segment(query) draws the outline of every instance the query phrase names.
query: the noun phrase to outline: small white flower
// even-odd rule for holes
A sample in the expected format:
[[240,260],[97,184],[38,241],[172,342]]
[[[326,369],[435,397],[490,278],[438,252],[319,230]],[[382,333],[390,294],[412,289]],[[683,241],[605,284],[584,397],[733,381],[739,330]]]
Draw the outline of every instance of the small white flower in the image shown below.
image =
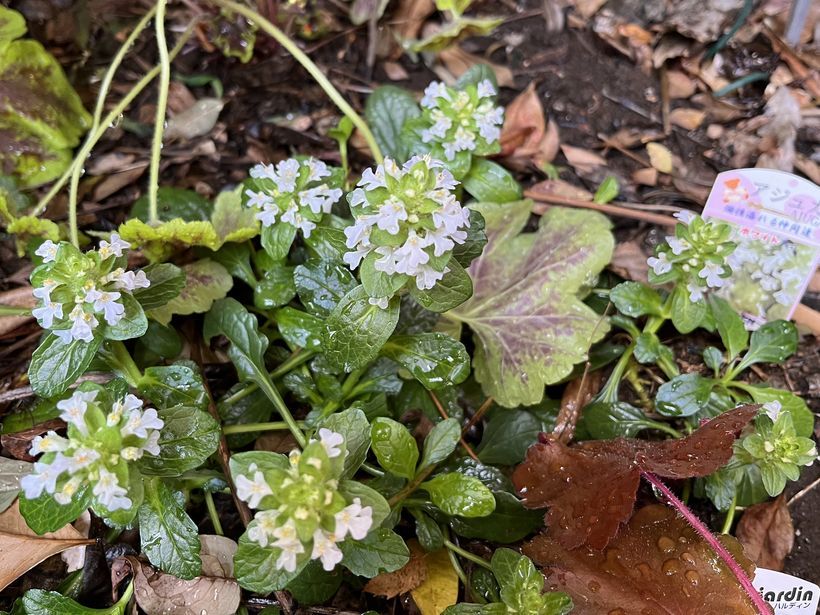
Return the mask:
[[282,192],[294,192],[300,169],[300,164],[298,160],[292,158],[280,162],[277,166],[277,176],[274,180],[278,188]]
[[348,533],[356,540],[361,540],[365,538],[373,523],[372,516],[372,507],[368,506],[362,507],[360,498],[354,498],[353,503],[349,505],[335,515],[335,529],[334,536],[336,541],[342,541]]
[[691,248],[689,242],[684,239],[679,239],[674,236],[666,236],[666,241],[670,247],[674,255],[679,255],[685,251]]
[[42,327],[49,330],[53,325],[55,317],[59,319],[63,319],[63,309],[62,304],[51,301],[48,301],[44,306],[32,310],[32,315],[40,322]]
[[338,188],[334,189],[329,189],[324,185],[302,191],[298,194],[301,206],[308,206],[314,214],[325,213],[330,213],[333,204],[337,202],[342,195],[342,191]]
[[116,287],[130,292],[138,288],[147,288],[150,286],[150,282],[147,278],[145,272],[140,270],[136,272],[132,271],[124,271],[115,282]]
[[497,94],[495,87],[489,79],[485,79],[477,84],[477,94],[479,98],[493,97]]
[[72,325],[68,333],[67,338],[75,340],[81,340],[85,342],[91,342],[93,339],[93,330],[100,324],[92,313],[87,312],[83,309],[81,304],[77,304],[69,315]]
[[326,164],[322,161],[311,157],[306,162],[309,170],[309,174],[307,180],[308,182],[317,181],[331,175],[331,174]]
[[367,204],[367,198],[364,189],[360,188],[357,188],[349,193],[348,197],[349,204],[351,208],[359,207]]
[[683,223],[688,225],[693,220],[696,218],[696,215],[692,212],[688,210],[680,210],[672,215]]
[[454,190],[458,186],[459,182],[455,179],[450,171],[446,169],[442,169],[437,173],[436,180],[436,189],[448,191]]
[[154,456],[159,455],[160,451],[159,441],[160,435],[160,430],[154,430],[149,434],[147,439],[145,443],[141,447],[142,452],[147,453]]
[[44,491],[48,493],[54,493],[56,486],[56,481],[65,469],[54,463],[48,464],[40,462],[36,462],[33,467],[33,473],[22,478],[20,482],[20,486],[24,493],[26,498],[30,500],[38,498]]
[[110,237],[110,242],[103,240],[100,241],[98,252],[101,258],[104,260],[112,255],[118,257],[122,257],[123,251],[130,248],[131,244],[121,239],[118,233],[112,233]]
[[362,243],[357,246],[354,251],[346,252],[343,256],[343,262],[348,265],[352,269],[356,269],[364,258],[370,253],[372,249],[369,245]]
[[72,396],[67,399],[59,401],[56,405],[57,409],[61,410],[60,418],[67,423],[72,424],[84,435],[88,435],[88,430],[84,417],[88,407],[88,403],[95,401],[97,395],[97,391],[91,391],[87,392],[79,391],[75,391]]
[[687,285],[687,289],[690,293],[689,297],[691,302],[697,302],[703,300],[704,296],[702,288],[698,284],[694,282],[689,282]]
[[56,258],[57,253],[59,246],[50,240],[46,240],[39,246],[35,252],[35,255],[42,257],[44,263],[53,262]]
[[278,539],[272,544],[282,551],[276,563],[276,567],[291,572],[296,571],[297,555],[304,553],[304,547],[298,537],[295,526],[291,519],[287,523],[276,528],[272,533]]
[[106,422],[109,427],[117,425],[121,420],[123,415],[137,409],[141,408],[143,404],[141,400],[132,394],[126,394],[123,400],[118,400],[113,403],[112,407],[112,411],[108,414]]
[[407,221],[408,215],[403,202],[392,197],[380,206],[376,223],[379,229],[386,231],[392,235],[398,234],[400,230],[399,221]]
[[81,485],[85,477],[76,476],[68,480],[58,492],[54,493],[53,497],[60,505],[66,505],[70,503],[74,495]]
[[259,163],[250,169],[249,176],[255,179],[268,179],[275,182],[279,179],[273,164],[265,164]]
[[87,467],[99,459],[101,455],[96,450],[83,447],[76,450],[71,457],[65,457],[65,466],[69,474],[74,474],[78,471]]
[[356,220],[354,224],[345,228],[344,233],[346,237],[346,246],[351,249],[362,243],[366,243],[372,227],[373,220],[373,216],[364,216]]
[[311,555],[311,559],[317,559],[321,560],[324,571],[332,571],[339,562],[341,562],[343,555],[336,543],[333,535],[321,529],[317,529],[314,533],[313,538],[313,549]]
[[53,431],[48,431],[45,436],[36,436],[32,441],[30,451],[30,455],[35,456],[41,453],[56,452],[61,452],[66,450],[71,442]]
[[378,188],[386,188],[385,175],[385,168],[383,164],[379,164],[376,168],[375,172],[368,168],[364,171],[360,180],[357,185],[361,187],[366,191],[371,191]]
[[45,303],[51,302],[50,292],[60,285],[60,283],[50,278],[43,281],[42,286],[33,290],[32,293],[34,297],[41,300]]
[[369,297],[367,302],[371,305],[376,306],[383,310],[387,309],[389,305],[389,297],[385,296],[386,297]]
[[299,211],[297,207],[290,207],[281,217],[281,221],[285,222],[293,226],[302,231],[305,237],[309,238],[312,231],[317,225],[303,216]]
[[707,285],[712,288],[719,288],[725,285],[725,280],[720,275],[724,273],[723,267],[717,263],[716,263],[710,261],[705,263],[703,268],[698,273],[699,277],[706,280]]
[[445,201],[440,209],[432,213],[433,222],[436,228],[445,228],[448,234],[452,234],[461,227],[469,227],[469,209],[463,208],[456,199],[452,197]]
[[450,101],[450,96],[444,83],[434,81],[429,84],[424,91],[424,95],[420,102],[420,106],[430,108],[438,106],[437,98],[443,98]]
[[279,515],[279,511],[274,510],[259,511],[254,518],[255,523],[252,527],[248,529],[248,538],[257,543],[263,548],[267,546],[269,541],[277,527],[276,521]]
[[125,316],[125,309],[124,305],[115,301],[121,297],[121,293],[114,291],[100,291],[93,289],[86,293],[85,297],[85,301],[93,304],[94,311],[103,311],[105,321],[110,325],[115,325]]
[[445,273],[449,272],[449,268],[445,267],[445,269],[440,272],[427,265],[419,267],[415,275],[416,283],[419,290],[426,290],[432,288],[438,281],[442,279]]
[[418,271],[419,267],[427,263],[430,257],[424,250],[427,244],[423,238],[418,236],[414,230],[410,228],[407,239],[403,245],[394,251],[394,255],[396,262],[395,268],[398,273],[413,275]]
[[655,257],[651,257],[647,259],[647,263],[652,269],[655,274],[660,276],[672,270],[672,264],[669,260],[665,252],[661,252]]
[[790,306],[794,301],[794,297],[791,293],[784,290],[779,290],[772,295],[775,300],[781,305],[786,306]]
[[160,430],[164,425],[164,421],[158,417],[156,409],[152,408],[148,408],[143,411],[133,410],[129,413],[127,421],[120,431],[122,436],[134,435],[140,438],[148,438],[148,430],[153,429]]
[[262,471],[255,470],[252,480],[241,474],[237,475],[235,483],[237,497],[247,502],[251,508],[258,508],[261,501],[264,497],[272,495],[273,493],[270,486],[265,479]]
[[[455,245],[454,241],[450,236],[446,229],[442,226],[432,231],[427,231],[424,240],[426,245],[432,245],[434,249],[434,255],[437,257],[441,256],[452,249]],[[458,236],[460,239],[462,233],[466,239],[466,234],[461,231],[456,231],[460,234]]]
[[782,410],[782,403],[776,400],[774,400],[763,404],[762,409],[769,418],[774,422],[776,421],[779,415]]
[[377,270],[391,275],[397,272],[396,265],[395,248],[388,246],[381,246],[375,249],[375,252],[381,256],[381,257],[374,262],[374,268]]
[[127,490],[119,485],[117,477],[114,473],[110,472],[104,467],[99,467],[99,478],[92,490],[93,494],[97,497],[98,502],[109,511],[114,511],[120,509],[129,509],[132,505],[132,500],[127,497]]
[[268,227],[274,224],[277,216],[280,212],[278,207],[273,203],[267,205],[260,211],[255,214],[255,218],[261,222],[263,226]]
[[120,456],[124,459],[128,461],[134,461],[140,459],[143,455],[143,448],[133,447],[124,447],[120,452]]
[[247,205],[249,207],[253,207],[259,209],[263,209],[274,202],[271,196],[261,191],[255,191],[248,189],[244,192],[248,198]]
[[343,452],[339,447],[344,444],[344,437],[340,434],[325,428],[321,428],[318,433],[320,441],[330,459],[340,456],[339,455]]

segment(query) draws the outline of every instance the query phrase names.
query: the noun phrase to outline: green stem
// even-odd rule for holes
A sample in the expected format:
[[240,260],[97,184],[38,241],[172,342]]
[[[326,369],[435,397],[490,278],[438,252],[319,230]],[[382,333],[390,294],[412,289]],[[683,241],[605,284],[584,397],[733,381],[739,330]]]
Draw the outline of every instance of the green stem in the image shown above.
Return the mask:
[[143,375],[122,341],[109,341],[104,345],[100,347],[100,356],[112,369],[116,373],[121,377],[132,387],[136,388]]
[[[275,380],[280,378],[294,369],[300,366],[312,358],[316,354],[312,351],[308,350],[299,350],[294,353],[274,370],[270,372],[270,377]],[[225,399],[223,403],[230,405],[236,403],[256,391],[259,387],[254,383],[251,383]]]
[[349,104],[311,59],[286,35],[277,27],[254,10],[247,6],[230,0],[212,0],[214,4],[221,6],[241,15],[253,22],[261,29],[273,38],[294,57],[311,76],[337,106],[351,121],[362,134],[378,164],[384,160],[381,151],[370,129],[365,121]]
[[0,316],[31,316],[31,308],[22,307],[5,305],[0,305]]
[[216,534],[220,536],[224,536],[224,533],[215,503],[213,498],[213,494],[209,491],[204,491],[204,496],[207,510]]
[[435,469],[436,464],[431,464],[420,471],[416,475],[403,489],[390,498],[388,502],[391,508],[401,502],[415,491]]
[[167,0],[158,0],[156,5],[157,9],[155,25],[160,71],[154,131],[150,160],[148,197],[149,211],[149,225],[155,225],[159,224],[158,205],[159,173],[162,144],[170,83],[170,60],[165,33],[165,12]]
[[263,392],[273,404],[291,432],[300,448],[304,448],[307,442],[306,438],[299,425],[292,415],[272,380],[265,373],[265,377],[260,378],[258,383]]
[[[290,429],[290,425],[285,421],[277,421],[275,422],[269,422],[251,423],[228,425],[223,426],[222,430],[224,435],[230,435],[267,431],[286,431]],[[304,426],[304,422],[298,421],[295,423],[300,427]]]
[[335,400],[331,400],[327,402],[322,410],[321,417],[323,418],[328,416],[337,410],[342,405],[342,401],[348,399],[359,381],[364,372],[364,369],[357,369],[350,373],[345,380],[342,386],[341,393],[341,401]]
[[444,544],[449,550],[468,560],[489,570],[492,570],[490,563],[483,559],[467,551],[456,545],[449,540],[445,539]]
[[731,530],[733,523],[736,511],[737,505],[737,492],[735,492],[732,499],[730,506],[727,512],[721,532],[723,534],[729,534]]
[[466,589],[468,586],[468,580],[466,574],[461,566],[460,562],[452,549],[447,551],[452,566],[461,583]]
[[382,477],[386,474],[382,470],[366,462],[361,465],[361,470],[375,477]]

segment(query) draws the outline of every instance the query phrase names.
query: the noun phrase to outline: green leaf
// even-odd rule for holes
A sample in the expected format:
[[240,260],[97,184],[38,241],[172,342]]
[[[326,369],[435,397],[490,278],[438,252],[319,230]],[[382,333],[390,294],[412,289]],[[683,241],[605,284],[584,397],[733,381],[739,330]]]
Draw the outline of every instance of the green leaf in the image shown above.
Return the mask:
[[[281,551],[272,547],[264,548],[249,539],[246,531],[238,540],[238,547],[234,557],[234,574],[241,587],[247,590],[264,595],[283,589],[300,574],[310,560],[304,556],[298,559],[295,570],[291,572],[278,568],[276,563]],[[252,521],[249,529],[257,522]]]
[[428,389],[436,389],[461,383],[468,377],[470,369],[470,361],[468,353],[461,343],[447,335],[439,333],[422,333],[413,335],[397,335],[390,338],[381,350],[382,354],[398,363],[407,370]]
[[38,535],[42,535],[48,532],[55,532],[69,523],[73,522],[89,507],[91,498],[91,485],[83,485],[78,490],[69,504],[63,505],[56,502],[51,495],[44,493],[38,498],[30,500],[21,494],[19,502],[19,509],[28,526]]
[[748,346],[749,334],[746,329],[742,318],[735,309],[730,306],[727,301],[711,293],[709,297],[709,303],[715,322],[716,327],[728,354],[727,360],[731,362]]
[[395,475],[410,479],[414,478],[416,466],[419,456],[418,448],[415,441],[406,428],[395,420],[384,417],[379,417],[374,420],[371,427],[371,447],[381,467]]
[[676,377],[660,386],[656,398],[656,408],[659,413],[665,416],[678,417],[690,416],[698,412],[708,402],[709,396],[715,384],[713,380],[705,378],[695,373],[688,373]]
[[372,252],[365,257],[360,267],[360,276],[362,285],[369,296],[377,298],[382,297],[391,297],[397,292],[407,283],[409,276],[402,274],[389,274],[376,269],[375,264],[379,257],[377,253]]
[[411,50],[417,52],[438,52],[457,43],[465,38],[476,36],[487,36],[499,25],[503,22],[503,18],[471,18],[462,16],[452,21],[446,22],[444,26],[426,38],[416,42],[410,46]]
[[250,468],[254,464],[261,472],[266,472],[270,470],[288,470],[290,466],[288,459],[283,454],[266,451],[247,451],[233,454],[229,461],[230,472],[233,477],[240,475],[250,476],[254,475]]
[[358,286],[346,294],[327,319],[322,341],[324,354],[331,366],[348,372],[363,367],[374,359],[394,330],[399,318],[399,299],[395,297],[391,299],[388,308],[384,310],[369,303],[369,298],[363,287]]
[[297,229],[289,224],[282,222],[263,228],[261,234],[261,242],[264,249],[273,259],[277,261],[285,259],[296,236]]
[[344,463],[343,479],[352,477],[366,459],[370,446],[370,425],[363,411],[357,408],[350,408],[341,412],[332,414],[322,421],[321,426],[340,434],[344,437],[347,454]]
[[645,416],[641,410],[625,402],[610,403],[606,402],[599,402],[588,405],[583,409],[582,418],[583,424],[590,436],[594,439],[608,439],[620,437],[626,437],[633,438],[642,430],[656,427],[656,423]]
[[380,492],[360,482],[353,480],[342,480],[339,485],[339,492],[345,497],[347,501],[351,501],[355,498],[359,498],[364,506],[370,506],[372,509],[372,527],[379,527],[390,515],[390,506],[387,501]]
[[297,292],[302,303],[309,312],[319,317],[327,317],[346,294],[357,286],[355,277],[346,266],[333,261],[312,259],[296,267],[293,274],[293,279]]
[[438,523],[419,509],[409,509],[415,520],[416,536],[424,549],[429,552],[437,550],[443,547],[444,537]]
[[455,81],[454,87],[461,90],[465,89],[468,84],[477,85],[482,81],[489,80],[497,90],[498,85],[494,70],[487,64],[475,63]]
[[222,265],[232,276],[240,279],[252,287],[256,286],[257,280],[254,271],[251,265],[251,251],[247,242],[243,243],[228,243],[222,246],[218,251],[211,255],[211,258]]
[[277,264],[265,272],[262,278],[254,286],[254,306],[263,310],[271,309],[285,305],[291,301],[296,294],[296,288],[294,284],[294,268],[282,264]]
[[259,333],[257,320],[245,307],[233,298],[225,298],[216,302],[205,318],[203,325],[203,335],[207,343],[217,334],[223,334],[231,343],[228,352],[229,357],[234,364],[241,379],[259,382],[268,379],[264,361],[264,355],[269,343],[267,338]]
[[[56,60],[38,41],[27,39],[0,43],[0,81],[3,85],[3,104],[0,110],[0,130],[7,145],[0,152],[0,166],[5,174],[13,174],[23,188],[32,187],[56,178],[67,168],[72,156],[72,151],[90,125],[90,116]],[[7,18],[9,35],[20,33],[19,17]]]
[[19,12],[5,7],[0,7],[0,44],[7,43],[23,36],[27,30],[25,19]]
[[481,539],[504,544],[512,543],[521,540],[543,525],[543,511],[529,510],[512,494],[504,492],[495,492],[495,510],[486,517],[474,518],[452,517],[450,521],[450,525],[456,533],[464,537]]
[[478,479],[455,472],[440,474],[429,480],[422,483],[421,488],[425,489],[430,494],[432,502],[446,514],[471,518],[476,517],[484,517],[492,513],[495,508],[495,499],[491,491]]
[[404,566],[409,560],[409,550],[401,537],[390,529],[378,528],[369,533],[363,540],[346,540],[338,545],[343,553],[342,565],[354,574],[368,578],[372,578],[382,573],[395,571]]
[[466,229],[467,237],[463,244],[456,244],[452,253],[452,258],[458,262],[462,267],[468,267],[474,259],[480,256],[487,242],[487,238],[484,230],[485,224],[483,216],[477,211],[473,209],[469,209],[469,218],[470,226]]
[[159,362],[163,359],[174,359],[182,352],[182,339],[175,329],[161,324],[153,320],[149,320],[147,329],[145,334],[137,340],[133,357],[139,366],[150,365]]
[[201,547],[197,527],[185,511],[184,505],[179,501],[184,499],[180,492],[179,499],[158,479],[145,481],[145,499],[139,510],[139,524],[142,551],[153,565],[170,574],[182,579],[191,579],[201,574],[202,565],[199,555]]
[[692,302],[689,297],[689,292],[685,285],[677,285],[672,292],[671,313],[671,319],[675,327],[679,332],[684,334],[689,333],[700,326],[707,316],[708,309],[705,301]]
[[97,354],[101,341],[97,336],[90,343],[79,340],[73,340],[67,344],[63,342],[54,334],[50,332],[33,354],[28,369],[29,380],[32,388],[37,395],[48,398],[58,395],[64,391],[84,373]]
[[185,285],[177,296],[169,301],[164,306],[151,310],[151,316],[159,322],[167,325],[173,315],[184,315],[208,312],[215,301],[224,297],[233,285],[233,279],[223,266],[215,261],[208,259],[204,259],[183,265],[182,270],[186,277]]
[[[31,589],[26,592],[12,610],[10,615],[124,615],[127,604],[118,602],[110,607],[101,609],[95,609],[83,606],[72,599],[55,591],[47,591],[39,589]],[[22,610],[16,609],[19,604]]]
[[151,400],[155,405],[164,408],[180,405],[206,410],[208,406],[208,397],[202,378],[197,370],[193,366],[182,364],[166,366],[148,367],[139,381],[137,387],[141,395]]
[[603,337],[608,328],[602,317],[580,301],[587,287],[609,261],[614,244],[609,221],[597,212],[552,208],[541,218],[538,232],[519,234],[528,222],[532,204],[529,200],[498,207],[487,203],[474,206],[485,218],[488,243],[483,253],[470,267],[475,293],[466,303],[448,313],[449,317],[464,322],[473,330],[476,345],[473,370],[485,393],[505,407],[535,404],[543,398],[545,385],[555,383],[571,372],[574,365],[586,359],[590,345]]
[[[237,425],[241,424],[265,422],[271,418],[272,406],[263,391],[257,389],[243,395],[237,399],[231,397],[250,386],[243,383],[237,383],[217,403],[217,410],[222,420],[225,425]],[[256,440],[258,433],[245,433],[241,434],[232,434],[227,436],[228,445],[232,449],[240,448]]]
[[[184,189],[166,186],[160,186],[157,192],[158,217],[160,221],[169,221],[179,217],[186,222],[199,221],[206,221],[210,219],[211,205],[210,201],[193,190]],[[147,194],[142,196],[135,202],[130,215],[145,222],[149,222],[149,200]]]
[[551,592],[542,595],[545,582],[543,575],[537,570],[530,559],[508,548],[496,549],[491,561],[492,570],[499,584],[501,597],[508,610],[515,613],[536,613],[546,615],[562,615],[569,612],[572,608],[572,601],[565,593]]
[[620,191],[620,187],[617,178],[613,176],[607,176],[597,189],[593,198],[594,203],[605,204],[615,199],[618,195]]
[[465,189],[478,201],[484,203],[496,203],[501,204],[516,201],[522,198],[522,190],[520,185],[514,178],[511,173],[496,163],[483,158],[476,158],[472,159],[472,164],[469,171],[462,181]]
[[814,416],[804,400],[800,397],[786,390],[756,385],[745,385],[741,389],[749,394],[754,402],[762,404],[775,401],[781,403],[781,410],[790,412],[797,437],[812,437],[814,430]]
[[275,320],[280,332],[285,340],[293,346],[307,349],[318,350],[322,344],[322,336],[324,329],[324,322],[315,316],[291,307],[280,308],[275,313]]
[[103,330],[106,339],[115,340],[126,340],[142,336],[147,331],[148,321],[143,309],[134,297],[127,293],[122,293],[120,300],[124,307],[124,314],[122,319],[115,325],[107,325]]
[[426,290],[420,290],[413,284],[410,288],[410,293],[413,298],[426,309],[435,312],[444,312],[460,306],[473,295],[473,285],[470,276],[456,260],[451,258],[447,266],[450,270],[433,288]]
[[703,354],[704,363],[711,369],[717,372],[724,362],[724,357],[722,352],[718,348],[711,346],[704,349]]
[[497,413],[488,420],[479,446],[476,451],[481,461],[486,464],[509,465],[514,465],[523,461],[527,450],[537,439],[539,434],[545,430],[545,426],[538,418],[528,411],[520,409],[514,409]]
[[442,613],[442,615],[508,615],[507,605],[501,603],[492,603],[483,605],[468,603],[460,603],[447,607]]
[[243,242],[257,235],[260,224],[256,218],[254,209],[242,205],[242,196],[243,186],[241,185],[232,190],[225,190],[219,193],[215,200],[211,217],[211,222],[221,246],[223,242]]
[[219,424],[208,414],[196,408],[180,406],[169,408],[158,408],[158,415],[164,422],[159,441],[160,451],[158,456],[146,455],[139,460],[139,467],[143,474],[169,477],[178,476],[189,470],[197,468],[216,451],[220,438]]
[[636,343],[634,354],[636,360],[642,364],[648,364],[657,362],[662,359],[674,365],[674,354],[670,348],[662,344],[656,334],[644,331],[639,334],[635,341]]
[[150,310],[162,307],[179,295],[185,285],[186,276],[183,270],[170,263],[148,265],[143,271],[150,282],[149,288],[140,288],[133,291],[132,295],[140,304],[144,310]]
[[383,154],[399,161],[405,160],[409,154],[406,147],[401,142],[400,137],[405,121],[421,116],[421,112],[413,96],[406,90],[390,85],[377,87],[367,99],[365,110],[365,117],[377,143]]
[[286,588],[300,605],[314,605],[324,603],[334,596],[341,584],[343,575],[341,570],[337,569],[330,572],[325,571],[318,560],[311,560],[298,576],[287,584]]
[[765,323],[751,335],[749,349],[735,370],[739,372],[755,363],[778,363],[783,361],[794,353],[797,349],[798,335],[796,327],[790,322],[781,320]]
[[449,457],[455,449],[461,436],[461,427],[459,421],[453,418],[448,418],[435,425],[425,439],[423,449],[421,460],[418,466],[420,470],[431,465],[437,464]]
[[[317,256],[321,259],[338,262],[342,260],[343,256],[348,250],[346,243],[346,237],[342,228],[335,226],[327,226],[324,221],[313,230],[309,238],[305,238],[305,243],[311,250]],[[333,216],[325,216],[324,220],[334,224],[344,225],[346,222]]]
[[648,314],[662,315],[662,300],[658,292],[639,282],[626,281],[616,286],[610,292],[610,298],[620,312],[627,316],[635,318]]

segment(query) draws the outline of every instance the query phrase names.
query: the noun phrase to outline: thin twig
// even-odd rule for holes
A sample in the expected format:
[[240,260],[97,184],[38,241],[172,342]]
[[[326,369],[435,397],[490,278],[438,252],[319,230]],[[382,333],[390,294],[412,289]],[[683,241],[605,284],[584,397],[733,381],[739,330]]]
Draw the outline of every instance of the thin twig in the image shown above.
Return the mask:
[[[34,392],[30,386],[26,386],[6,391],[0,393],[0,404],[35,396]],[[69,388],[74,388],[84,382],[92,382],[102,384],[109,382],[113,379],[113,375],[109,374],[85,374],[77,379]]]
[[[439,413],[445,420],[449,418],[449,416],[438,398],[433,391],[428,391],[428,393]],[[480,459],[465,440],[462,433],[459,437],[460,444],[471,458],[476,461]]]
[[[673,217],[631,209],[624,204],[616,203],[603,204],[543,193],[535,190],[525,190],[523,195],[541,203],[597,210],[611,215],[635,219],[663,226],[672,227],[679,221]],[[533,212],[537,214],[543,214],[547,207],[536,205]]]
[[817,478],[811,483],[806,487],[801,490],[789,499],[787,503],[787,507],[789,507],[794,503],[798,501],[811,491],[817,487],[820,483],[820,478]]
[[481,404],[477,410],[464,426],[462,430],[462,437],[479,421],[492,405],[494,401],[493,397],[490,396]]

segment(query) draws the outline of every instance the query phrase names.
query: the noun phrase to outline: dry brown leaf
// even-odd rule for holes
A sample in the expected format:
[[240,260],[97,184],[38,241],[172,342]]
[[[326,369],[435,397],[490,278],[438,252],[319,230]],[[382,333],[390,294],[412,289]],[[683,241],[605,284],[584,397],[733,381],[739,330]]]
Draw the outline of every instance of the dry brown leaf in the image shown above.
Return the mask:
[[695,130],[702,124],[706,116],[705,112],[701,110],[690,108],[676,108],[671,111],[669,115],[670,122],[674,125],[678,126],[687,130]]
[[668,70],[667,75],[670,99],[686,99],[695,94],[697,87],[696,82],[684,72],[676,70]]
[[[0,304],[18,307],[22,307],[31,308],[35,307],[35,300],[30,286],[22,286],[22,287],[0,292]],[[0,318],[0,335],[4,335],[10,333],[31,320],[31,316],[4,316]]]
[[[524,546],[523,552],[542,568],[550,587],[570,593],[574,604],[572,615],[707,615],[757,615],[757,611],[735,578],[712,549],[673,509],[660,505],[652,505],[640,509],[607,548],[601,551],[584,548],[567,551],[557,542],[542,534]],[[754,570],[754,565],[743,553],[742,547],[729,535],[720,539],[748,573]]]
[[132,556],[127,556],[114,561],[112,568],[112,579],[124,577],[123,568],[130,568],[133,575],[134,593],[138,606],[148,614],[179,615],[200,615],[204,612],[210,615],[233,615],[239,607],[241,596],[241,590],[236,580],[211,576],[202,576],[189,580],[184,580],[160,571]]
[[388,78],[393,81],[399,81],[406,80],[410,77],[402,65],[397,62],[385,61],[383,64],[384,71]]
[[533,163],[538,167],[553,160],[558,151],[559,139],[557,127],[554,122],[545,122],[543,107],[535,88],[536,84],[532,83],[507,106],[504,122],[500,135],[501,151],[500,155],[514,166],[529,163]]
[[466,52],[460,46],[454,45],[444,50],[439,53],[439,58],[453,76],[457,79],[468,70],[477,64],[484,64],[491,68],[500,87],[514,87],[514,78],[511,69],[505,66],[493,63],[480,56]]
[[434,0],[402,0],[393,14],[390,24],[399,40],[419,39],[419,33],[425,20],[435,11]]
[[594,198],[592,193],[582,188],[560,179],[545,180],[533,185],[530,190],[538,193],[585,201],[590,201]]
[[425,555],[425,563],[428,573],[424,581],[416,588],[411,591],[412,598],[422,615],[439,615],[447,607],[457,603],[458,597],[459,579],[450,559],[446,547]]
[[96,541],[84,538],[74,527],[68,525],[55,532],[38,536],[29,528],[19,512],[19,503],[16,502],[0,515],[0,553],[4,554],[0,570],[0,592],[23,574],[49,557],[76,546],[92,544]]
[[417,540],[409,540],[407,543],[410,550],[410,559],[405,566],[393,572],[380,574],[368,581],[364,588],[366,592],[391,599],[398,595],[406,593],[420,586],[425,580],[427,576],[427,567],[425,563],[425,557],[426,553],[420,545]]
[[784,495],[782,493],[777,499],[752,506],[745,511],[739,522],[735,532],[738,539],[751,559],[760,567],[779,571],[783,569],[785,558],[791,551],[794,545],[794,528]]
[[196,103],[196,99],[187,86],[179,81],[173,80],[169,85],[168,99],[167,102],[168,110],[173,114],[177,114],[183,112],[191,107]]
[[584,19],[589,19],[605,4],[607,0],[575,0],[574,5],[576,9]]
[[657,185],[658,173],[655,168],[651,167],[637,170],[632,174],[632,178],[636,183],[648,186],[653,186]]
[[262,434],[256,441],[254,446],[255,450],[269,451],[287,454],[298,446],[291,433],[286,431],[271,431]]
[[237,549],[237,543],[233,540],[224,536],[212,535],[200,535],[201,550],[200,555],[202,563],[202,574],[206,576],[228,578],[232,578],[234,574],[233,559]]
[[646,261],[648,257],[643,251],[637,241],[627,241],[616,245],[609,267],[613,271],[617,274],[626,279],[646,283],[648,283],[648,265]]
[[606,160],[598,154],[589,150],[568,145],[561,145],[561,150],[571,166],[581,175],[590,173],[597,167],[606,165]]
[[65,422],[60,419],[53,419],[22,431],[0,435],[0,444],[16,459],[33,462],[34,458],[29,453],[31,446],[31,442],[35,437],[43,434],[50,430],[57,430],[65,428]]
[[123,170],[106,176],[102,181],[94,186],[91,195],[92,200],[98,202],[126,187],[131,185],[144,174],[149,165],[148,161],[142,161],[134,164],[129,168]]
[[672,173],[673,169],[673,159],[671,151],[665,146],[661,144],[652,142],[646,145],[646,150],[652,167],[663,173]]
[[222,100],[215,98],[202,98],[194,103],[191,107],[169,119],[164,135],[167,140],[175,139],[190,140],[208,134],[213,128],[224,105]]

